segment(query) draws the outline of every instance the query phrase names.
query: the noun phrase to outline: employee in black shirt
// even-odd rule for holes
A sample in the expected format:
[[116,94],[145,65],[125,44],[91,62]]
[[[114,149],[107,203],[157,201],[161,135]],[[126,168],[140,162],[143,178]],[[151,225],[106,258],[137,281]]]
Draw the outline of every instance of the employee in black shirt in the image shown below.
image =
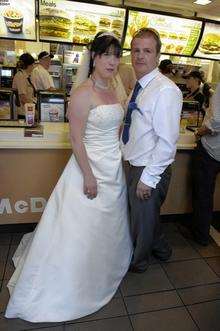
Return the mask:
[[186,79],[186,84],[189,91],[189,93],[185,96],[185,100],[186,99],[197,101],[199,102],[199,106],[201,113],[202,111],[203,116],[205,115],[204,106],[205,97],[201,90],[201,83],[203,82],[203,78],[201,73],[198,71],[192,71],[185,77]]

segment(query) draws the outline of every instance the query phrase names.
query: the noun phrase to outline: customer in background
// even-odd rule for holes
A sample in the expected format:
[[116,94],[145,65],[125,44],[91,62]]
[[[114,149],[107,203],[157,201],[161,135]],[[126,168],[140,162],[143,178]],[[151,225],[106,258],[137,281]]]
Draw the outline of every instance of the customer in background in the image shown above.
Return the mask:
[[19,60],[17,64],[17,72],[14,77],[12,87],[18,91],[19,102],[17,104],[18,118],[23,119],[21,118],[25,118],[25,111],[24,107],[25,103],[36,103],[36,94],[35,87],[32,81],[30,76],[34,68],[35,59],[28,53],[23,53],[19,58]]
[[167,77],[172,80],[174,80],[174,76],[172,72],[172,65],[173,67],[172,61],[168,59],[165,59],[161,61],[158,67],[161,73]]
[[32,73],[32,80],[37,90],[51,90],[55,89],[54,83],[52,78],[48,71],[49,68],[51,63],[51,60],[54,56],[45,51],[42,51],[38,56],[39,63],[37,65],[34,69]]
[[212,220],[213,206],[213,199],[217,174],[220,172],[220,83],[219,83],[211,100],[212,116],[197,132],[197,138],[201,138],[197,145],[194,158],[193,167],[193,208],[194,212],[193,225],[192,229],[194,240],[200,244],[206,246],[209,242],[209,237],[210,225]]

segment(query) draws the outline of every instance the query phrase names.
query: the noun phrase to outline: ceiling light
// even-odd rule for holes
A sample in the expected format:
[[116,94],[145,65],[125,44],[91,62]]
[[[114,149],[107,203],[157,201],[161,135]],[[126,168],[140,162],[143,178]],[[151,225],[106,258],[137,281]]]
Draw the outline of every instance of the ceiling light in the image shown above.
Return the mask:
[[211,0],[197,0],[193,2],[196,4],[202,5],[206,5],[212,2]]

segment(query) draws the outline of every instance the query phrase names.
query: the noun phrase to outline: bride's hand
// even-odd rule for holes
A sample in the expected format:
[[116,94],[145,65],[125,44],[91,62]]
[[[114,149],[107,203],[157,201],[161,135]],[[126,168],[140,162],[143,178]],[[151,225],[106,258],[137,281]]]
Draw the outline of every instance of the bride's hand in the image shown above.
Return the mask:
[[92,175],[88,175],[90,176],[84,176],[84,194],[90,199],[94,199],[97,195],[97,181],[95,177]]

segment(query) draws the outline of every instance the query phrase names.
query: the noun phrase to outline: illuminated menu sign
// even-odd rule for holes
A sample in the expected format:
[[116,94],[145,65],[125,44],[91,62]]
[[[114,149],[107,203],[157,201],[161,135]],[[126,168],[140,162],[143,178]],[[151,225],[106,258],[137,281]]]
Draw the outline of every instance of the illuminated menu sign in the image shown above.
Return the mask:
[[36,40],[36,33],[35,10],[35,0],[0,0],[0,38],[9,38],[27,40]]
[[125,15],[125,9],[107,6],[88,4],[90,3],[81,3],[64,0],[39,0],[39,16],[40,40],[63,42],[73,42],[81,44],[86,44],[90,42],[99,31],[112,31],[120,40],[123,34]]
[[208,23],[207,24],[206,22],[204,31],[203,36],[199,45],[199,47],[195,54],[195,56],[213,59],[216,60],[220,60],[220,24]]
[[135,32],[141,28],[148,27],[156,29],[159,33],[161,38],[162,44],[162,48],[161,52],[166,53],[172,54],[187,55],[192,55],[197,43],[199,38],[202,25],[201,21],[186,19],[182,18],[143,12],[129,11],[129,16],[124,47],[130,49],[130,43]]

